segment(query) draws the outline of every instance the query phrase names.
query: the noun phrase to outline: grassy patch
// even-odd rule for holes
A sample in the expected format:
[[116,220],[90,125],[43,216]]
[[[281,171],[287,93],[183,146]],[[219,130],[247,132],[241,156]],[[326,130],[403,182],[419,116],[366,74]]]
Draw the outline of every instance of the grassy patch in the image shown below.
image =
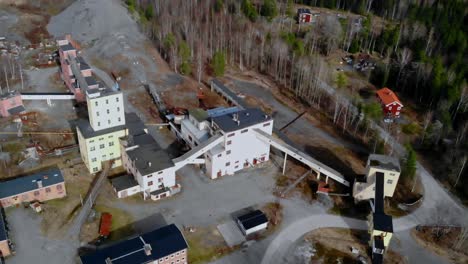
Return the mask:
[[112,214],[112,220],[111,233],[109,238],[112,242],[129,236],[133,234],[134,230],[132,225],[133,221],[133,217],[125,211],[120,209],[103,205],[96,205],[95,208],[96,211],[102,213],[106,212]]
[[402,132],[407,135],[418,135],[421,133],[422,129],[419,124],[415,123],[411,123],[407,124],[402,124],[401,127]]
[[188,256],[189,263],[194,264],[206,263],[212,261],[221,257],[233,251],[236,248],[229,248],[225,243],[223,238],[216,228],[197,228],[195,232],[192,233],[188,232],[184,232],[185,237],[189,245]]

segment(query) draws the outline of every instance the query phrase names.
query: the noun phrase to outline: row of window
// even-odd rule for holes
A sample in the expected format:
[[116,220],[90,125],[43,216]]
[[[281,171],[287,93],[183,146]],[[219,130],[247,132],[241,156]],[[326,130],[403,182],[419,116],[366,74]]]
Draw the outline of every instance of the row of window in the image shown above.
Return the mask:
[[[109,104],[109,100],[107,99],[105,100],[106,104]],[[114,98],[117,99],[114,101],[119,102],[119,97]],[[98,106],[98,101],[95,101],[95,106]]]
[[[100,149],[104,149],[105,148],[105,144],[100,144],[99,147]],[[109,147],[110,147],[114,146],[114,142],[110,142],[108,143]],[[90,149],[90,151],[95,151],[95,146],[91,146]]]
[[[169,255],[171,256],[167,256],[163,259],[165,260],[161,259],[159,260],[162,261],[166,260],[165,261],[169,260],[169,258],[173,259],[175,256],[179,256],[182,252],[182,254],[185,253],[185,250],[181,250],[183,251],[178,252],[175,254]],[[177,260],[177,263],[181,262],[179,261],[184,261],[185,259],[185,258],[184,256],[181,260]],[[173,264],[174,264],[174,262],[170,262]]]
[[[158,181],[158,183],[162,183],[163,182],[163,178],[159,178]],[[153,185],[153,181],[149,181],[148,184],[148,186],[152,186]]]
[[[108,109],[106,110],[107,114],[110,114],[110,110]],[[117,112],[120,112],[120,107],[117,107]],[[96,114],[98,116],[100,116],[99,111],[97,111]]]
[[[118,122],[121,122],[121,118],[119,116],[118,118]],[[109,125],[110,123],[111,125],[111,120],[110,119],[107,120]],[[98,122],[97,125],[100,126],[101,126],[101,122]]]

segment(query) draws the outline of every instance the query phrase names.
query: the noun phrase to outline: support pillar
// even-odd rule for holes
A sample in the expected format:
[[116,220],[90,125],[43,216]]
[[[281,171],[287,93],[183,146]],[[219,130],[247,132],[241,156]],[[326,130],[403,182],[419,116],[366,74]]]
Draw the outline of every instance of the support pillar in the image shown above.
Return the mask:
[[286,166],[287,158],[288,154],[286,152],[285,155],[283,165],[283,173],[282,171],[283,175],[285,174]]
[[326,183],[328,184],[328,178],[329,178],[327,174],[325,182]]
[[321,175],[319,171],[317,171],[317,180],[320,181],[320,177]]
[[51,99],[47,99],[47,103],[49,107],[53,105],[52,104]]

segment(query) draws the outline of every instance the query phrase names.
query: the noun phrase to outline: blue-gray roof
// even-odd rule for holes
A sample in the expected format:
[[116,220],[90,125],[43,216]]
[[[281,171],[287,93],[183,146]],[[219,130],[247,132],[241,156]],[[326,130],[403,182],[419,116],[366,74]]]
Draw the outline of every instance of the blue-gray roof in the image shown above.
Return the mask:
[[213,122],[224,132],[230,132],[234,131],[255,125],[269,121],[273,118],[267,115],[261,110],[257,108],[248,108],[237,112],[216,117],[212,118]]
[[208,116],[214,118],[212,117],[217,117],[222,115],[229,114],[235,112],[237,112],[242,109],[240,109],[237,107],[228,107],[230,108],[222,107],[220,107],[216,108],[207,110]]
[[5,225],[5,217],[3,209],[2,209],[0,213],[0,241],[3,241],[8,239],[7,233]]
[[[105,264],[106,258],[110,258],[112,264],[138,264],[149,263],[187,248],[187,244],[180,230],[173,224],[157,229],[145,234],[131,238],[103,248],[99,248],[98,250],[88,255],[80,256],[81,262],[84,264]],[[147,244],[151,245],[152,250],[150,255],[146,255],[143,249],[143,241]]]
[[58,168],[53,168],[46,170],[42,171],[26,176],[18,177],[14,179],[8,180],[0,183],[0,199],[21,194],[27,192],[32,191],[38,189],[38,181],[42,181],[42,186],[45,187],[53,185],[64,182],[63,176],[61,172]]

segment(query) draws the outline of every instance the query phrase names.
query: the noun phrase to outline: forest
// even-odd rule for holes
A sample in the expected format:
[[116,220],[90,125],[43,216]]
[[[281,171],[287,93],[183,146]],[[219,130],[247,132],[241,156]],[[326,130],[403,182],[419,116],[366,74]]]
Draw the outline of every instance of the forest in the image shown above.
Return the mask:
[[[347,82],[346,77],[335,73],[327,61],[328,57],[337,52],[352,54],[364,53],[378,58],[375,69],[364,76],[375,88],[388,87],[394,89],[417,115],[416,136],[407,144],[428,161],[438,160],[432,168],[436,176],[463,196],[468,197],[468,169],[464,167],[468,156],[468,91],[466,79],[467,71],[467,2],[460,0],[447,1],[425,0],[255,0],[215,0],[197,1],[175,0],[126,0],[127,7],[139,18],[141,27],[154,41],[162,55],[177,73],[193,76],[199,83],[205,81],[207,76],[222,76],[228,68],[253,71],[271,77],[285,94],[289,94],[301,102],[322,112],[343,132],[359,138],[369,145],[382,149],[382,143],[373,130],[373,124],[382,118],[378,106],[362,103],[359,99],[332,92],[331,89],[343,89]],[[321,15],[313,25],[308,27],[298,25],[295,19],[297,7],[317,7],[321,10],[331,10],[339,15]]]

